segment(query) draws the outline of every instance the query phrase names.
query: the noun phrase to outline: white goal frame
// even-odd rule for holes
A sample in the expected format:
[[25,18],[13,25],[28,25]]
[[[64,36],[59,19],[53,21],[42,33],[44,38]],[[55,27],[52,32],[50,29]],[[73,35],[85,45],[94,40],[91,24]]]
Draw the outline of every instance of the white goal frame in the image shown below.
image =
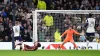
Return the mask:
[[100,10],[34,10],[36,11],[32,11],[33,17],[33,42],[36,41],[38,41],[37,30],[37,13],[40,12],[53,13],[57,13],[70,14],[90,14],[88,13],[95,14],[100,14]]

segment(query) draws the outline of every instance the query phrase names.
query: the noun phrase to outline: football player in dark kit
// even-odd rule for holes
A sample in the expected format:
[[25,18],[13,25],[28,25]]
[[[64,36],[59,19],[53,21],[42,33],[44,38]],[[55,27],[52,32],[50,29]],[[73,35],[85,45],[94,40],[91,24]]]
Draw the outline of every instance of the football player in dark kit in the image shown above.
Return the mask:
[[33,46],[31,46],[24,44],[24,48],[21,50],[26,51],[35,51],[39,48],[37,47],[41,47],[41,44],[38,42],[34,42]]

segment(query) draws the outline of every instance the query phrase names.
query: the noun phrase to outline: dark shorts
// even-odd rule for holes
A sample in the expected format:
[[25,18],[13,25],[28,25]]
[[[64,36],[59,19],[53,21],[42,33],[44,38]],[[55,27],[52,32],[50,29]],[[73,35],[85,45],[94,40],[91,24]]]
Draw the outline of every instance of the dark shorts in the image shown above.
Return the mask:
[[95,36],[95,33],[86,33],[87,38],[88,37]]
[[21,36],[16,36],[18,37],[14,37],[16,41],[17,40],[22,41],[22,40]]
[[95,37],[95,33],[86,33],[86,37],[87,35],[86,39],[90,42],[92,42]]

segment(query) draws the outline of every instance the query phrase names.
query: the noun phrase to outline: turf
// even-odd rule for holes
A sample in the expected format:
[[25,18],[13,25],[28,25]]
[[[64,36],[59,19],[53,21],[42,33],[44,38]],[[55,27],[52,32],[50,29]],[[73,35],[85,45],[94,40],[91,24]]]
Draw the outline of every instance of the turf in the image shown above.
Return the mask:
[[98,50],[44,50],[30,51],[26,51],[12,50],[0,50],[0,56],[100,56],[100,51]]

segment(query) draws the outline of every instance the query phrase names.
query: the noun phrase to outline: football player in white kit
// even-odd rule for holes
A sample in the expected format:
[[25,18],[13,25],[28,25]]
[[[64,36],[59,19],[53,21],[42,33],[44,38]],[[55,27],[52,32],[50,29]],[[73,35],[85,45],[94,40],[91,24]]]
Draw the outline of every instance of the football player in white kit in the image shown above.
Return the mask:
[[[15,26],[13,26],[14,37],[15,41],[15,49],[17,45],[21,45],[19,46],[21,47],[23,41],[22,40],[20,33],[20,29],[21,25],[17,20],[15,23]],[[20,51],[21,49],[20,47]]]
[[86,32],[87,40],[90,42],[92,42],[95,36],[95,20],[96,22],[95,18],[92,18],[92,14],[89,14],[89,19],[88,17],[86,21],[88,25]]

